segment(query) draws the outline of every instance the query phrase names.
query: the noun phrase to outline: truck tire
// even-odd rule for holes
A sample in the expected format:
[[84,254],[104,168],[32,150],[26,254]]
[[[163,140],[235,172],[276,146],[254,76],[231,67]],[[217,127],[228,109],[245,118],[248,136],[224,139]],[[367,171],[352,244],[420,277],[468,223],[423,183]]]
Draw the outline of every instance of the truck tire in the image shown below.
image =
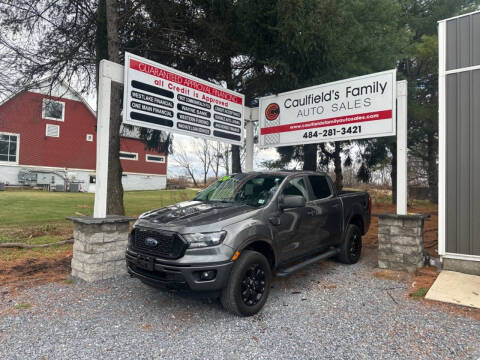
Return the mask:
[[256,314],[264,305],[268,297],[271,283],[271,270],[270,265],[266,258],[260,253],[250,250],[245,250],[235,262],[226,287],[223,290],[220,299],[223,306],[226,310],[240,316],[250,316]]
[[362,247],[362,234],[358,226],[353,224],[349,224],[346,231],[344,241],[339,250],[340,250],[339,254],[337,255],[337,259],[341,262],[347,264],[352,264],[356,263],[360,259]]

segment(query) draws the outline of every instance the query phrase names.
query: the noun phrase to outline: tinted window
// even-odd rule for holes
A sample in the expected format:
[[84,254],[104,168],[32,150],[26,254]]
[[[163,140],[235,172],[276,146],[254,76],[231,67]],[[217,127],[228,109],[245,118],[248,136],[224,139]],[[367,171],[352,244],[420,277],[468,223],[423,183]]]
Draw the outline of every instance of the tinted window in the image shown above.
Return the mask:
[[241,174],[237,174],[232,176],[225,176],[198,194],[194,199],[199,201],[220,202],[228,202],[243,203],[252,206],[259,207],[267,204],[282,182],[285,177],[266,174],[267,175],[248,176]]
[[316,199],[322,199],[330,196],[331,194],[331,190],[329,186],[328,182],[325,176],[309,176],[309,180],[310,182]]
[[303,196],[307,201],[308,199],[307,193],[308,194],[303,177],[298,177],[293,179],[287,184],[282,193],[284,195],[298,195]]

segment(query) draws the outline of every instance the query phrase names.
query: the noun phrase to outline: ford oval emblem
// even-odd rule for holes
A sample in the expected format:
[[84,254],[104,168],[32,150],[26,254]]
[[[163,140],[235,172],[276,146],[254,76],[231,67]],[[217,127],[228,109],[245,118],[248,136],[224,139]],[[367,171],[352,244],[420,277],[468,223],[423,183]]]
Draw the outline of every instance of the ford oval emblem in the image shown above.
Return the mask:
[[149,246],[150,247],[156,247],[158,245],[158,241],[155,239],[151,237],[147,237],[145,240],[145,245]]

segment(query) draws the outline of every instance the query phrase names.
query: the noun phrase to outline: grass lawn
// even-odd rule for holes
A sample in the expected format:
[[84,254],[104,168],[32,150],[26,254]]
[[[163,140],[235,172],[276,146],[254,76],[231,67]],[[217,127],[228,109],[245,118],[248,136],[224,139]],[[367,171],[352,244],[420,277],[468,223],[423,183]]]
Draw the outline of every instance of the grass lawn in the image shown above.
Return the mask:
[[[60,193],[36,191],[7,191],[0,193],[0,243],[13,242],[18,242],[30,244],[43,244],[61,241],[72,237],[73,224],[65,218],[70,216],[93,215],[94,194],[82,193]],[[137,216],[146,211],[191,199],[197,194],[195,190],[185,190],[133,191],[124,193],[124,202],[128,216]],[[8,248],[0,249],[0,261],[5,261],[26,258],[42,258],[55,257],[71,250],[72,244],[50,246],[46,248],[26,249]]]
[[[94,194],[84,193],[61,193],[37,191],[6,191],[0,193],[0,228],[16,228],[24,226],[41,225],[48,228],[48,224],[68,223],[65,217],[79,215],[92,215],[93,211],[94,198]],[[146,211],[151,209],[163,207],[174,203],[190,199],[194,197],[196,193],[194,190],[181,190],[137,191],[125,192],[124,198],[124,202],[126,209],[126,214],[130,216],[137,216]]]

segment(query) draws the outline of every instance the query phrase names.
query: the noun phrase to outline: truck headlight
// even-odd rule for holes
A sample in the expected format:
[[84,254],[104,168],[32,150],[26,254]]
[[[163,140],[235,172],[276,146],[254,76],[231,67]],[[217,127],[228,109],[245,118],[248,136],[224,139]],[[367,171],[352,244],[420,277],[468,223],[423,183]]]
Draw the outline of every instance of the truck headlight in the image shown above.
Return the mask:
[[222,243],[226,235],[226,231],[221,231],[219,232],[203,233],[199,233],[183,234],[182,236],[189,244],[189,248],[199,248],[218,245],[218,244]]

